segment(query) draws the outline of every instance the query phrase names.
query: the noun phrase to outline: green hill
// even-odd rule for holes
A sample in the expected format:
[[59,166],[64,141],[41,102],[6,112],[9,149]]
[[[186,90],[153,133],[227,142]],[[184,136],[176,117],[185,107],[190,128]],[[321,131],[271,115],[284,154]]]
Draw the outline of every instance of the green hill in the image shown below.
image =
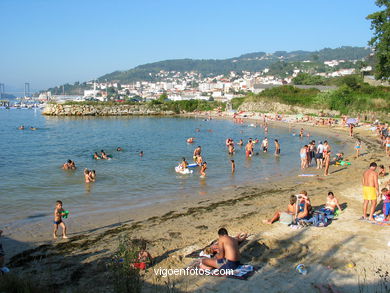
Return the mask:
[[132,69],[124,71],[117,71],[104,75],[97,80],[102,81],[111,81],[115,80],[121,83],[125,83],[137,81],[152,81],[156,80],[155,74],[162,70],[169,71],[189,72],[194,71],[198,72],[206,76],[211,75],[226,74],[232,71],[238,72],[243,71],[258,72],[272,65],[281,61],[288,62],[308,60],[318,62],[337,59],[352,60],[360,59],[368,56],[370,52],[369,48],[359,47],[353,47],[345,46],[334,49],[327,48],[317,51],[312,52],[306,51],[296,51],[290,52],[282,51],[278,51],[272,54],[268,54],[261,52],[245,54],[238,57],[220,60],[212,59],[199,60],[189,59],[182,59],[168,60],[156,62],[138,66]]
[[[263,52],[259,52],[244,54],[238,57],[226,59],[204,59],[200,60],[192,59],[178,59],[162,61],[141,65],[129,70],[121,71],[116,71],[102,76],[97,79],[101,82],[108,81],[116,81],[123,84],[139,81],[159,81],[160,77],[156,75],[161,71],[192,72],[193,71],[201,74],[204,76],[225,75],[232,71],[239,72],[243,71],[258,72],[266,68],[270,68],[270,74],[277,75],[283,77],[286,73],[290,74],[294,68],[311,68],[315,71],[323,72],[324,68],[323,61],[330,60],[356,60],[366,58],[370,53],[370,49],[363,47],[356,47],[344,46],[336,49],[327,48],[317,51],[295,51],[289,52],[283,51],[279,51],[269,54]],[[78,82],[73,85],[69,84],[64,85],[64,90],[66,94],[80,94],[83,89],[89,88],[88,84]],[[58,86],[47,90],[55,94],[62,94],[62,86]],[[309,63],[303,63],[308,60],[312,62]]]

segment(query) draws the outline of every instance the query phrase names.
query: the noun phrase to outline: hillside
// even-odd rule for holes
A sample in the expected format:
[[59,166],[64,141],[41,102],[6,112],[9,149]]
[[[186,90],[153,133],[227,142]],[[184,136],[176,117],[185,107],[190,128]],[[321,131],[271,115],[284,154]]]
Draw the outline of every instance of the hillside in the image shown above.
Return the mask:
[[[102,76],[98,78],[98,82],[112,81],[116,81],[122,84],[130,83],[138,81],[148,81],[153,82],[162,80],[158,74],[160,71],[193,72],[201,73],[203,77],[228,74],[232,71],[239,72],[245,71],[254,72],[258,72],[269,67],[269,74],[284,78],[287,74],[291,74],[294,69],[309,69],[313,72],[323,72],[331,68],[324,65],[322,61],[333,60],[357,60],[368,57],[370,53],[370,48],[344,46],[336,49],[327,48],[317,51],[294,51],[290,52],[282,51],[277,51],[273,53],[258,52],[245,54],[237,57],[226,59],[206,59],[202,60],[188,59],[178,59],[162,61],[141,65],[129,70],[123,71],[116,71]],[[63,93],[78,95],[82,93],[84,89],[88,89],[91,87],[85,82],[81,83],[77,82],[74,85],[68,84],[47,89],[55,95]],[[357,66],[351,62],[346,62],[342,66],[353,67]],[[304,62],[308,60],[312,62]]]
[[126,71],[116,71],[98,78],[98,81],[104,82],[107,78],[108,82],[113,80],[125,83],[143,80],[146,81],[156,81],[153,75],[162,70],[167,71],[176,71],[185,72],[195,71],[205,75],[211,75],[226,74],[232,71],[246,71],[255,72],[260,71],[273,64],[283,61],[288,62],[308,60],[318,62],[337,59],[354,60],[363,58],[368,56],[370,52],[369,48],[344,46],[336,49],[325,48],[321,50],[312,52],[306,51],[292,51],[294,52],[279,51],[269,54],[261,52],[245,54],[238,57],[220,60],[210,59],[203,60],[183,59],[168,60],[141,65]]

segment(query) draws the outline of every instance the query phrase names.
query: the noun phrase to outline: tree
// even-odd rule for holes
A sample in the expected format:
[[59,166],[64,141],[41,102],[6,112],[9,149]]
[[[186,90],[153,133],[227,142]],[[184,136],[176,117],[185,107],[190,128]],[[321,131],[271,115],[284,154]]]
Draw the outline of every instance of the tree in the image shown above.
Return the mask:
[[376,62],[375,71],[375,75],[377,79],[390,79],[390,0],[376,0],[376,5],[379,7],[383,7],[386,9],[371,14],[367,16],[367,19],[371,21],[371,28],[374,32],[374,35],[368,43],[375,48]]
[[168,95],[165,93],[164,93],[160,95],[158,100],[160,101],[158,102],[164,102],[167,98],[168,100]]

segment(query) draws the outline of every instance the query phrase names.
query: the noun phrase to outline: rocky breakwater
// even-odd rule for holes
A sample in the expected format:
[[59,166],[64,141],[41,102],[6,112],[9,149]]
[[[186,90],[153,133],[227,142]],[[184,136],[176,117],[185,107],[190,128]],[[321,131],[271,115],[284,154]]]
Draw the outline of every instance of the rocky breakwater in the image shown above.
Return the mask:
[[145,105],[130,105],[126,104],[120,105],[95,105],[61,104],[48,104],[44,109],[42,113],[49,116],[115,116],[138,115],[172,115],[176,114],[172,111],[163,110],[157,106]]
[[241,111],[253,112],[270,113],[293,114],[303,114],[308,115],[306,114],[322,115],[331,116],[340,115],[340,112],[338,111],[323,109],[319,109],[307,108],[296,106],[284,104],[277,102],[266,102],[260,101],[258,102],[245,102],[240,106],[238,110]]

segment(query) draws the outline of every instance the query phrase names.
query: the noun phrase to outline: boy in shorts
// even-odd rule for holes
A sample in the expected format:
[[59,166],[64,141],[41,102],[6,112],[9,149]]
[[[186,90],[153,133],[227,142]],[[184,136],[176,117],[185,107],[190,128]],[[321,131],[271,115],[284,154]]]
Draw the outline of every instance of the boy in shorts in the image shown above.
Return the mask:
[[65,213],[65,211],[62,206],[62,201],[58,200],[56,203],[56,206],[54,212],[54,225],[53,238],[56,239],[57,239],[57,235],[58,226],[61,226],[62,230],[62,237],[63,239],[67,239],[68,238],[66,235],[66,227],[63,221],[62,222],[62,217]]

